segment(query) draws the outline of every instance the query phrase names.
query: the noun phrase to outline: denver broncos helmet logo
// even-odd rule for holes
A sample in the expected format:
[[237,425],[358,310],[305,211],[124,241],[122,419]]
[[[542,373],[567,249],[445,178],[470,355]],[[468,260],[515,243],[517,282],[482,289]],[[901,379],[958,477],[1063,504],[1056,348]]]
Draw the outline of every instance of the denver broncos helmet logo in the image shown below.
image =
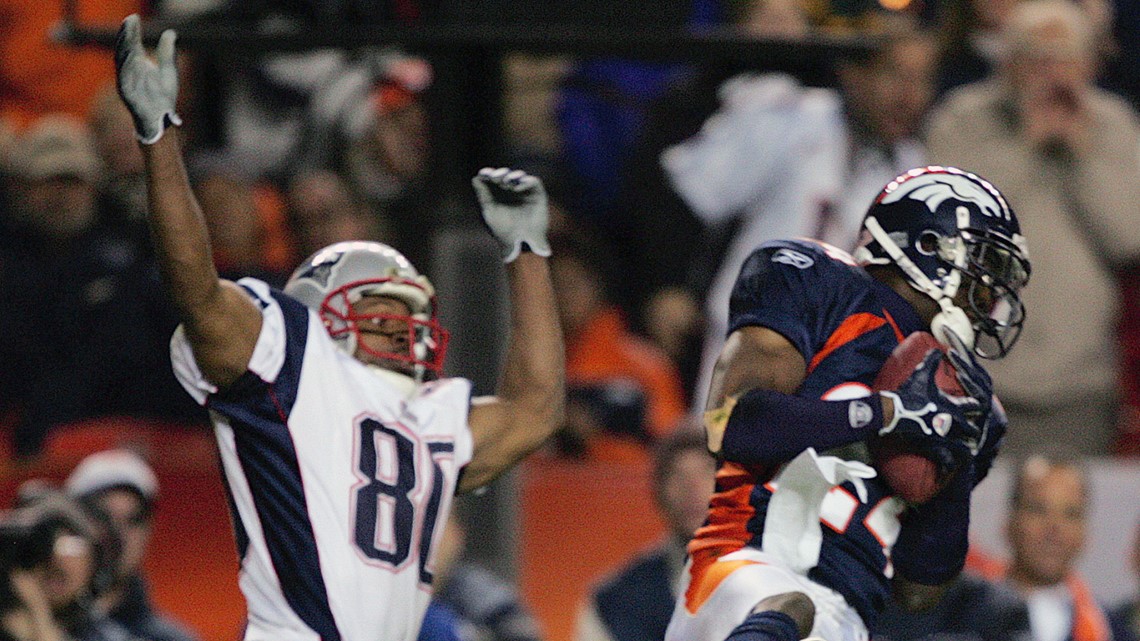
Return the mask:
[[1010,211],[1003,197],[987,182],[973,174],[952,168],[929,167],[912,171],[888,185],[880,199],[880,203],[888,204],[907,199],[923,203],[934,214],[944,202],[951,199],[975,204],[984,216],[1010,221],[1011,217]]

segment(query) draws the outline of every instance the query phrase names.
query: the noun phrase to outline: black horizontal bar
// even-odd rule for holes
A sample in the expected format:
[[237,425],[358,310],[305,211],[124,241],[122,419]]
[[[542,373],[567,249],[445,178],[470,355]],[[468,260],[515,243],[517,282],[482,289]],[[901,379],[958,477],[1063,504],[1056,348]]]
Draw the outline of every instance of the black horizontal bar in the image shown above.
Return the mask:
[[[816,35],[794,39],[760,39],[730,27],[715,28],[697,32],[677,29],[627,30],[551,24],[534,25],[446,24],[407,27],[392,25],[330,25],[299,23],[278,23],[268,26],[247,23],[198,20],[180,23],[150,19],[143,24],[144,40],[153,45],[162,31],[171,27],[179,33],[179,48],[231,52],[298,51],[320,48],[352,48],[381,45],[398,45],[413,51],[429,52],[474,48],[542,54],[611,55],[642,59],[673,60],[720,60],[759,66],[810,66],[829,63],[840,57],[865,54],[875,49],[876,42],[869,38]],[[117,32],[114,28],[89,26],[65,21],[58,25],[55,39],[66,44],[112,46]]]

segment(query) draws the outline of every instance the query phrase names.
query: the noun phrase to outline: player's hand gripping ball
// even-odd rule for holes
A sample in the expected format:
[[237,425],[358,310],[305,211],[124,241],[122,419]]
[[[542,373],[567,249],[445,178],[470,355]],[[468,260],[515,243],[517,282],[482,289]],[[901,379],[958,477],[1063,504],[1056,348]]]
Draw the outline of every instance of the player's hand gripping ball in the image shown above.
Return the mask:
[[[891,431],[870,438],[868,442],[873,464],[896,495],[911,504],[921,504],[931,499],[950,481],[958,467],[949,453],[929,444],[937,439],[922,443],[898,431]],[[874,391],[896,391],[911,376],[932,350],[948,351],[931,333],[915,332],[906,338],[893,352],[883,365],[874,383]],[[935,385],[947,395],[960,398],[968,397],[949,358],[939,358],[934,378]],[[896,413],[900,410],[896,398]],[[931,423],[937,423],[933,416]]]

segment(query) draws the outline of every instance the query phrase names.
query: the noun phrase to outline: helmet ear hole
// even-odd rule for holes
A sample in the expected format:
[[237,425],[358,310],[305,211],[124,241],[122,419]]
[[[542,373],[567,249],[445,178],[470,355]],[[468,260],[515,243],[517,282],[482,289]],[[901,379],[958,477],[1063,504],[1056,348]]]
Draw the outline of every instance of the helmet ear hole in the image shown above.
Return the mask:
[[914,244],[917,251],[924,255],[931,256],[935,255],[938,250],[941,238],[937,233],[928,230],[921,233]]

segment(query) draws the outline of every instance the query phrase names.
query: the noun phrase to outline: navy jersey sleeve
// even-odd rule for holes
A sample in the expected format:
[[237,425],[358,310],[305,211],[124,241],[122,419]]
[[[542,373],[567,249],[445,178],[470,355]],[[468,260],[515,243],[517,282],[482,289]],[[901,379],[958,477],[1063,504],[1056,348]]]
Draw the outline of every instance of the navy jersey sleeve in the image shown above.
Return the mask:
[[751,254],[744,264],[734,286],[729,306],[729,332],[747,326],[763,326],[780,333],[796,347],[806,360],[810,360],[816,349],[821,303],[828,289],[820,274],[820,262],[829,260],[811,247],[795,243],[780,242],[765,244]]

